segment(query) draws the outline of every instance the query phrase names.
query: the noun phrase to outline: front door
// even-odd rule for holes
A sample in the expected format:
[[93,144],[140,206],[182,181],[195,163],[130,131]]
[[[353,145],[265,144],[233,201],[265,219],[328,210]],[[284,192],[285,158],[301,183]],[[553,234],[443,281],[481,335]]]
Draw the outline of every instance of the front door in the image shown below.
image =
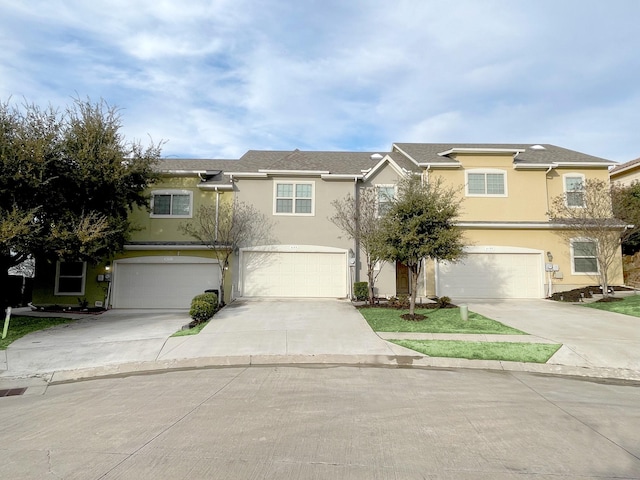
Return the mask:
[[396,295],[409,295],[410,291],[409,278],[409,270],[407,266],[400,262],[396,262]]

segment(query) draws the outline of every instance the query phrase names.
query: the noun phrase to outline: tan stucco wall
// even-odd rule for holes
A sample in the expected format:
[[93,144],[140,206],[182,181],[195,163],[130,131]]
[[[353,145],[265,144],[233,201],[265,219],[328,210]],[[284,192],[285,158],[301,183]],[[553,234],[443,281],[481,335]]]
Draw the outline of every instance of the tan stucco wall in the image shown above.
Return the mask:
[[617,183],[624,186],[628,186],[635,182],[640,182],[640,164],[637,167],[626,171],[619,174],[613,174],[610,178],[612,183]]

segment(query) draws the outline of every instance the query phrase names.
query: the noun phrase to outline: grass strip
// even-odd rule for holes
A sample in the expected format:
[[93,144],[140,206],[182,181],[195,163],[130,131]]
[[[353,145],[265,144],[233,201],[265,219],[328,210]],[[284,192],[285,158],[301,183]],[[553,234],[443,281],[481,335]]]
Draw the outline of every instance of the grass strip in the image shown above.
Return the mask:
[[[11,343],[24,336],[30,333],[52,327],[56,325],[68,323],[75,321],[75,319],[61,318],[38,317],[20,316],[12,317],[11,316],[10,321],[6,339],[0,339],[0,350],[6,350]],[[0,327],[0,333],[3,331]]]
[[610,312],[619,313],[631,316],[640,317],[640,295],[633,295],[631,296],[625,296],[622,300],[610,302],[596,302],[583,304],[587,307]]
[[473,312],[469,312],[467,321],[461,320],[459,308],[434,309],[416,309],[416,313],[428,316],[424,321],[411,321],[403,319],[401,315],[409,312],[406,310],[399,310],[387,308],[359,308],[360,312],[375,332],[405,332],[428,333],[495,334],[512,334],[525,335],[526,333],[503,324]]
[[461,358],[470,359],[507,361],[531,363],[546,363],[562,345],[557,344],[524,343],[502,342],[472,342],[453,340],[389,340],[399,345],[433,357]]
[[176,337],[194,335],[198,334],[208,323],[211,320],[207,320],[206,322],[201,323],[194,327],[190,329],[180,330],[174,333],[171,337]]

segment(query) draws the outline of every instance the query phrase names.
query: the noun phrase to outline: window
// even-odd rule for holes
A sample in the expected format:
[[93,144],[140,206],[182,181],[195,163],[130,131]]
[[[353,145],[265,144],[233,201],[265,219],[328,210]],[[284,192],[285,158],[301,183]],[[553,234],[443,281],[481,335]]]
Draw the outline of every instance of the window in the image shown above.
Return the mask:
[[474,170],[466,172],[466,190],[467,196],[507,196],[506,189],[506,175],[504,171],[494,170],[496,171],[490,170],[483,171]]
[[314,183],[310,182],[298,182],[296,183],[275,183],[275,200],[274,213],[284,215],[288,214],[297,215],[314,215],[314,204],[313,200],[314,190]]
[[383,216],[389,211],[396,196],[396,190],[395,186],[391,185],[376,185],[377,197],[377,212],[378,216]]
[[54,290],[55,295],[84,295],[85,286],[86,266],[86,262],[58,262],[56,268],[55,291]]
[[572,266],[572,274],[598,274],[597,245],[595,241],[588,239],[576,239],[571,242]]
[[191,218],[192,214],[192,192],[183,190],[168,190],[164,191],[156,191],[152,192],[151,205],[151,216],[163,218],[173,217],[184,218]]
[[584,207],[584,175],[577,174],[573,175],[564,175],[564,185],[566,200],[567,207]]

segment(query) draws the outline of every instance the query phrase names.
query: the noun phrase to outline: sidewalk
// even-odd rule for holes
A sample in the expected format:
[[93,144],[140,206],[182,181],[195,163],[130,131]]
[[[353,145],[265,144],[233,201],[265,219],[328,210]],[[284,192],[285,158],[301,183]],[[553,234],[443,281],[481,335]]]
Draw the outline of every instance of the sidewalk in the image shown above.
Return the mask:
[[[189,322],[185,312],[168,312],[161,323],[163,329],[150,336],[127,323],[117,342],[94,337],[98,331],[95,323],[85,330],[92,338],[82,345],[76,336],[69,334],[63,351],[80,350],[82,354],[77,363],[64,362],[62,358],[50,358],[45,368],[35,371],[13,368],[16,356],[39,355],[45,358],[52,353],[47,348],[60,347],[60,339],[51,332],[40,337],[49,338],[51,345],[31,337],[31,343],[0,352],[0,390],[25,385],[44,388],[51,382],[63,382],[96,377],[196,368],[284,364],[328,364],[432,368],[471,368],[631,380],[640,381],[640,319],[578,306],[541,300],[523,301],[486,301],[468,302],[469,309],[527,332],[532,335],[475,335],[374,333],[349,302],[330,300],[237,301],[222,309],[199,335],[170,337],[182,325]],[[552,343],[563,343],[563,347],[545,364],[441,358],[429,357],[386,341],[405,338]],[[116,311],[112,315],[125,317],[126,312]]]

